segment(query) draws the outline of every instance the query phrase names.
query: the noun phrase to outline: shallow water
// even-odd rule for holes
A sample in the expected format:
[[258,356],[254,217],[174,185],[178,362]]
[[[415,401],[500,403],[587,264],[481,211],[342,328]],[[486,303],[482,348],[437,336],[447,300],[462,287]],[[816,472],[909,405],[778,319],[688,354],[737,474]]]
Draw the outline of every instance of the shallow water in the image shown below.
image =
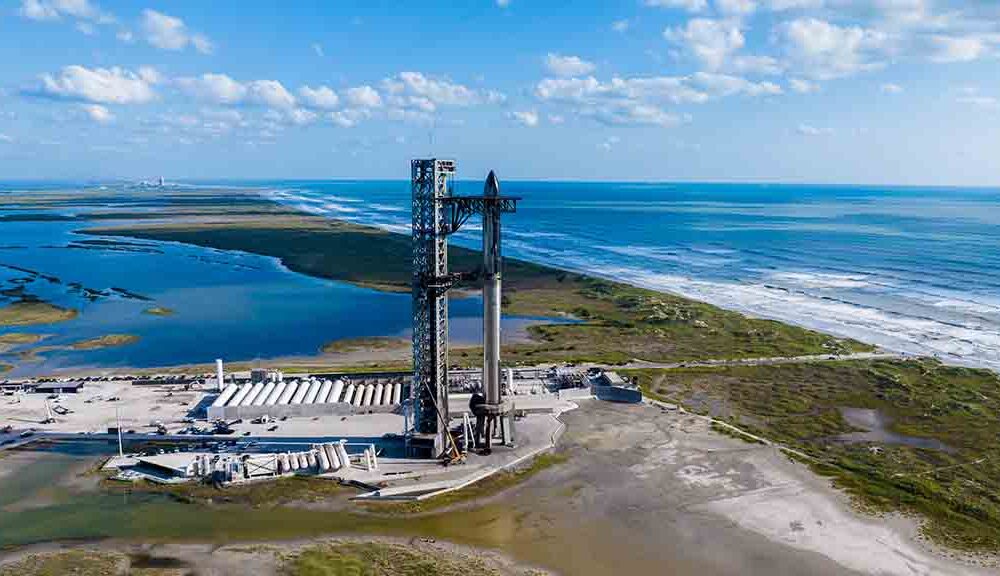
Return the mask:
[[[47,221],[43,222],[2,222],[4,237],[0,242],[0,289],[20,285],[29,294],[59,305],[80,310],[80,315],[72,321],[46,325],[0,328],[0,332],[25,332],[51,335],[37,345],[55,346],[112,333],[136,334],[141,340],[129,346],[84,351],[62,350],[46,351],[33,361],[16,360],[13,376],[31,375],[69,367],[143,367],[212,362],[219,357],[232,361],[317,354],[323,344],[339,339],[372,336],[396,336],[409,339],[411,308],[410,294],[382,292],[290,272],[273,259],[250,254],[206,249],[174,243],[107,238],[114,245],[80,248],[79,241],[96,239],[72,232],[90,225],[86,222]],[[452,298],[450,308],[452,340],[459,344],[476,344],[481,341],[481,301],[480,297]],[[505,338],[524,338],[526,327],[541,319],[524,317],[506,317],[502,326]],[[175,314],[161,317],[143,313],[152,306],[171,308]],[[88,205],[59,208],[62,214],[85,214],[93,208]],[[107,294],[92,299],[73,284]],[[100,210],[115,206],[137,209],[132,203],[119,205],[109,198]],[[149,301],[111,291],[118,287]]]
[[953,448],[936,439],[915,437],[893,433],[887,429],[891,424],[892,420],[877,410],[843,407],[839,409],[843,417],[851,426],[863,429],[863,432],[855,432],[839,435],[837,439],[848,443],[861,442],[866,442],[903,445],[916,448],[936,450],[947,452],[955,452]]

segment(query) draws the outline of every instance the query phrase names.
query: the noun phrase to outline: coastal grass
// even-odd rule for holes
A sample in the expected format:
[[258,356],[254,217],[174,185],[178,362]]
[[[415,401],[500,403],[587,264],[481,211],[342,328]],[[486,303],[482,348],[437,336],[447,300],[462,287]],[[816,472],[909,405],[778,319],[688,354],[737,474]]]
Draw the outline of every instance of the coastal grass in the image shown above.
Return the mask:
[[[687,299],[508,258],[505,262],[503,310],[506,314],[571,319],[571,323],[534,325],[529,328],[530,341],[505,346],[505,360],[515,364],[592,361],[619,364],[638,359],[653,362],[674,362],[710,358],[727,359],[871,351],[872,346],[773,321],[753,318]],[[304,274],[392,291],[411,290],[411,241],[409,236],[360,225],[306,215],[295,217],[280,215],[272,218],[186,221],[84,230],[83,233],[177,242],[217,249],[243,251],[278,258],[287,268]],[[449,248],[449,264],[454,271],[477,271],[482,263],[480,252],[453,246]],[[481,358],[474,347],[457,352],[452,359],[460,364],[473,365]]]
[[522,483],[543,471],[566,462],[570,457],[563,452],[546,452],[535,457],[527,464],[512,469],[500,471],[466,487],[423,500],[403,501],[369,501],[361,504],[368,512],[394,516],[418,515],[439,511],[460,504],[479,501],[498,494]]
[[71,320],[77,317],[78,313],[76,310],[59,307],[46,302],[30,300],[31,301],[19,301],[0,307],[0,326],[24,326],[57,323]]
[[281,573],[286,576],[465,576],[472,573],[497,576],[503,574],[479,558],[438,549],[430,550],[424,547],[404,546],[399,544],[378,542],[334,542],[307,548],[292,555],[283,565]]
[[[646,394],[731,423],[748,432],[801,451],[810,458],[802,460],[852,495],[861,507],[876,514],[897,511],[916,514],[925,520],[922,531],[936,542],[967,551],[1000,552],[1000,445],[995,441],[1000,433],[1000,377],[991,371],[948,366],[930,359],[902,361],[859,361],[631,371]],[[939,440],[952,451],[934,450],[901,443],[843,441],[840,435],[857,431],[842,416],[841,407],[873,409],[892,420],[887,430],[902,437]]]
[[0,565],[0,576],[113,576],[124,574],[128,559],[123,555],[115,553],[80,549],[48,553],[33,554],[13,562]]
[[140,336],[129,334],[108,334],[97,337],[74,342],[67,346],[68,349],[80,351],[101,349],[124,346],[136,343],[140,340]]
[[0,346],[5,345],[14,346],[28,344],[33,344],[38,342],[47,336],[43,334],[21,333],[7,333],[5,334],[0,334]]
[[329,479],[301,476],[292,476],[269,481],[227,485],[221,489],[207,483],[191,482],[175,484],[160,484],[142,481],[126,484],[108,479],[101,482],[105,490],[115,493],[125,491],[131,493],[164,494],[182,503],[208,505],[234,505],[254,507],[273,507],[306,502],[312,503],[345,498],[356,491]]
[[323,345],[320,351],[325,354],[354,352],[359,351],[378,351],[387,350],[404,349],[410,346],[410,341],[405,339],[389,337],[361,337],[357,338],[352,338],[336,340]]
[[167,316],[171,316],[175,313],[173,309],[166,307],[156,306],[158,307],[151,307],[144,310],[143,313],[148,315],[164,317]]
[[10,371],[13,370],[14,366],[9,364],[1,363],[0,364],[0,374],[2,374]]

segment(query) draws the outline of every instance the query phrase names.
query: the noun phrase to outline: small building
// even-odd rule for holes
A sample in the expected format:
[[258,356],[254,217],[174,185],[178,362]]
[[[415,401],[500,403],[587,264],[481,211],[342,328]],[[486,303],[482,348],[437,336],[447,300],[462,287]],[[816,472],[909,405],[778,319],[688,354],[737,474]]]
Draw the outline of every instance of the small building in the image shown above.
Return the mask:
[[78,393],[83,389],[84,383],[79,381],[72,382],[50,382],[38,384],[34,388],[34,393],[53,394]]

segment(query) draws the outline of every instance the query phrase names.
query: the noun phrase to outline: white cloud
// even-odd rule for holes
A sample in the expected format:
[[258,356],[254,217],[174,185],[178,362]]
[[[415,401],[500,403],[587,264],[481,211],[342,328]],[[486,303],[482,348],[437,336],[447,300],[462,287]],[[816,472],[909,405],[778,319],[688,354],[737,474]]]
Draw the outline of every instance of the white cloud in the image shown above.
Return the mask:
[[96,35],[97,31],[95,27],[92,23],[85,21],[78,21],[75,27],[78,31],[86,35],[91,36]]
[[820,128],[807,124],[799,124],[796,129],[799,134],[812,137],[825,136],[832,135],[833,131],[828,128]]
[[366,85],[355,87],[347,89],[344,94],[346,102],[355,108],[377,108],[382,105],[382,101],[378,92],[370,86]]
[[583,76],[591,73],[597,68],[594,64],[576,56],[570,55],[566,56],[554,53],[548,53],[545,60],[546,69],[553,75],[563,77],[570,77]]
[[888,94],[898,94],[904,92],[904,88],[898,84],[890,83],[883,83],[880,87],[880,92]]
[[561,115],[556,114],[548,115],[548,120],[550,124],[557,125],[562,125],[565,121],[565,117]]
[[20,14],[26,18],[39,21],[59,19],[60,13],[52,6],[45,2],[38,0],[23,0],[20,10]]
[[605,150],[609,151],[615,147],[620,142],[620,138],[616,136],[610,136],[600,143],[600,147]]
[[529,127],[536,127],[539,123],[539,116],[536,110],[530,110],[526,111],[511,111],[509,116],[522,125]]
[[792,10],[800,10],[821,8],[825,5],[825,0],[766,0],[767,7],[771,10],[777,12]]
[[650,7],[673,8],[678,8],[686,10],[690,12],[699,12],[703,10],[707,7],[707,0],[644,0],[644,4]]
[[184,90],[200,98],[222,104],[234,104],[243,100],[247,93],[247,86],[223,74],[206,73],[199,77],[187,78],[179,78],[176,83]]
[[737,95],[756,96],[779,95],[783,93],[781,87],[771,82],[753,82],[744,78],[730,75],[699,72],[693,76],[692,82],[714,98],[719,98]]
[[114,17],[104,12],[87,0],[22,0],[19,12],[23,17],[34,20],[55,20],[64,16],[84,20],[89,20],[104,23],[110,23]]
[[322,45],[318,43],[312,43],[311,47],[316,55],[320,57],[325,57],[325,53]]
[[729,16],[745,16],[751,14],[756,10],[757,6],[756,0],[715,0],[715,4],[718,11],[723,14]]
[[627,19],[620,19],[612,22],[611,27],[612,30],[619,33],[624,33],[629,29],[630,25],[630,21]]
[[697,18],[689,20],[684,27],[665,29],[664,36],[667,40],[683,48],[710,70],[718,70],[724,66],[729,56],[744,46],[745,39],[737,23],[731,21]]
[[84,111],[90,118],[96,122],[104,124],[104,123],[108,123],[114,120],[113,114],[104,106],[95,104],[81,105]]
[[336,109],[339,103],[339,98],[335,91],[326,86],[319,86],[315,88],[306,85],[299,88],[299,95],[306,104],[313,108],[328,110]]
[[116,33],[116,37],[118,40],[128,44],[134,43],[134,37],[133,33],[129,30],[125,29],[121,29]]
[[482,102],[485,97],[476,91],[465,86],[445,79],[437,79],[428,77],[418,72],[407,71],[400,73],[396,78],[388,78],[383,81],[383,87],[389,95],[392,105],[399,107],[415,107],[431,113],[439,105],[452,106],[468,106]]
[[247,83],[247,102],[260,104],[271,108],[284,109],[289,109],[294,107],[296,103],[295,97],[278,81],[274,80],[257,80]]
[[1000,99],[992,96],[978,94],[973,91],[963,96],[958,97],[956,101],[961,104],[969,105],[981,108],[993,109],[1000,108]]
[[995,44],[1000,44],[1000,35],[978,35],[956,36],[935,35],[931,39],[932,49],[931,60],[941,63],[970,62],[986,56],[995,50]]
[[798,78],[791,78],[789,81],[789,86],[794,92],[802,94],[819,92],[820,88],[819,84]]
[[355,126],[359,122],[370,117],[371,113],[368,109],[360,108],[355,108],[331,112],[328,116],[332,123],[346,128]]
[[784,65],[780,61],[773,57],[768,56],[746,55],[737,55],[732,58],[728,68],[735,72],[746,74],[777,75],[781,74],[784,69]]
[[510,0],[496,0],[496,5],[501,8],[505,8],[509,6],[510,2]]
[[13,138],[8,135],[4,133],[0,133],[0,142],[9,143],[13,142]]
[[295,108],[288,111],[288,117],[291,122],[297,125],[301,125],[310,124],[318,118],[318,114],[310,110],[301,108]]
[[48,74],[41,75],[41,85],[37,93],[45,96],[86,101],[105,104],[110,103],[123,104],[144,103],[153,100],[156,95],[149,80],[151,68],[144,68],[145,72],[136,73],[116,67],[112,68],[98,68],[90,69],[77,65],[63,67],[58,77]]
[[883,63],[879,59],[887,48],[889,40],[887,35],[879,30],[863,28],[858,26],[842,27],[814,18],[804,18],[784,23],[779,29],[789,58],[800,67],[802,73],[813,78],[826,79],[846,76],[880,67]]
[[182,19],[149,9],[145,9],[142,14],[142,28],[146,35],[146,40],[153,46],[166,50],[177,51],[185,49],[189,44],[198,51],[204,54],[212,53],[213,45],[205,36],[190,31]]

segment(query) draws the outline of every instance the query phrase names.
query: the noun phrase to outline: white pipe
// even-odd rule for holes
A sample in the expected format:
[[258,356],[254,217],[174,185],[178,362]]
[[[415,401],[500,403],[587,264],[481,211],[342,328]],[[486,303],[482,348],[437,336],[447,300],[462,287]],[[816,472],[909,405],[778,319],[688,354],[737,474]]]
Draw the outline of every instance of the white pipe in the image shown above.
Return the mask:
[[376,448],[374,444],[372,444],[371,447],[371,459],[373,467],[374,470],[378,470],[378,463],[377,459]]
[[268,406],[274,406],[282,394],[287,385],[285,382],[280,382],[275,385],[274,389],[268,397],[266,398],[265,403]]
[[290,402],[298,387],[298,384],[295,380],[287,385],[284,391],[281,395],[278,400],[278,405],[288,405]]
[[252,406],[260,406],[264,405],[267,399],[273,391],[276,385],[273,381],[264,386],[263,390],[258,394],[256,398],[252,404]]
[[222,390],[224,381],[224,372],[223,361],[221,358],[216,360],[217,384],[217,390]]
[[336,403],[340,402],[340,398],[342,394],[344,387],[344,380],[339,379],[334,382],[333,388],[330,394],[327,399],[327,403]]
[[232,398],[239,388],[236,384],[229,384],[223,391],[216,399],[213,403],[211,407],[220,407],[225,406],[228,401]]

